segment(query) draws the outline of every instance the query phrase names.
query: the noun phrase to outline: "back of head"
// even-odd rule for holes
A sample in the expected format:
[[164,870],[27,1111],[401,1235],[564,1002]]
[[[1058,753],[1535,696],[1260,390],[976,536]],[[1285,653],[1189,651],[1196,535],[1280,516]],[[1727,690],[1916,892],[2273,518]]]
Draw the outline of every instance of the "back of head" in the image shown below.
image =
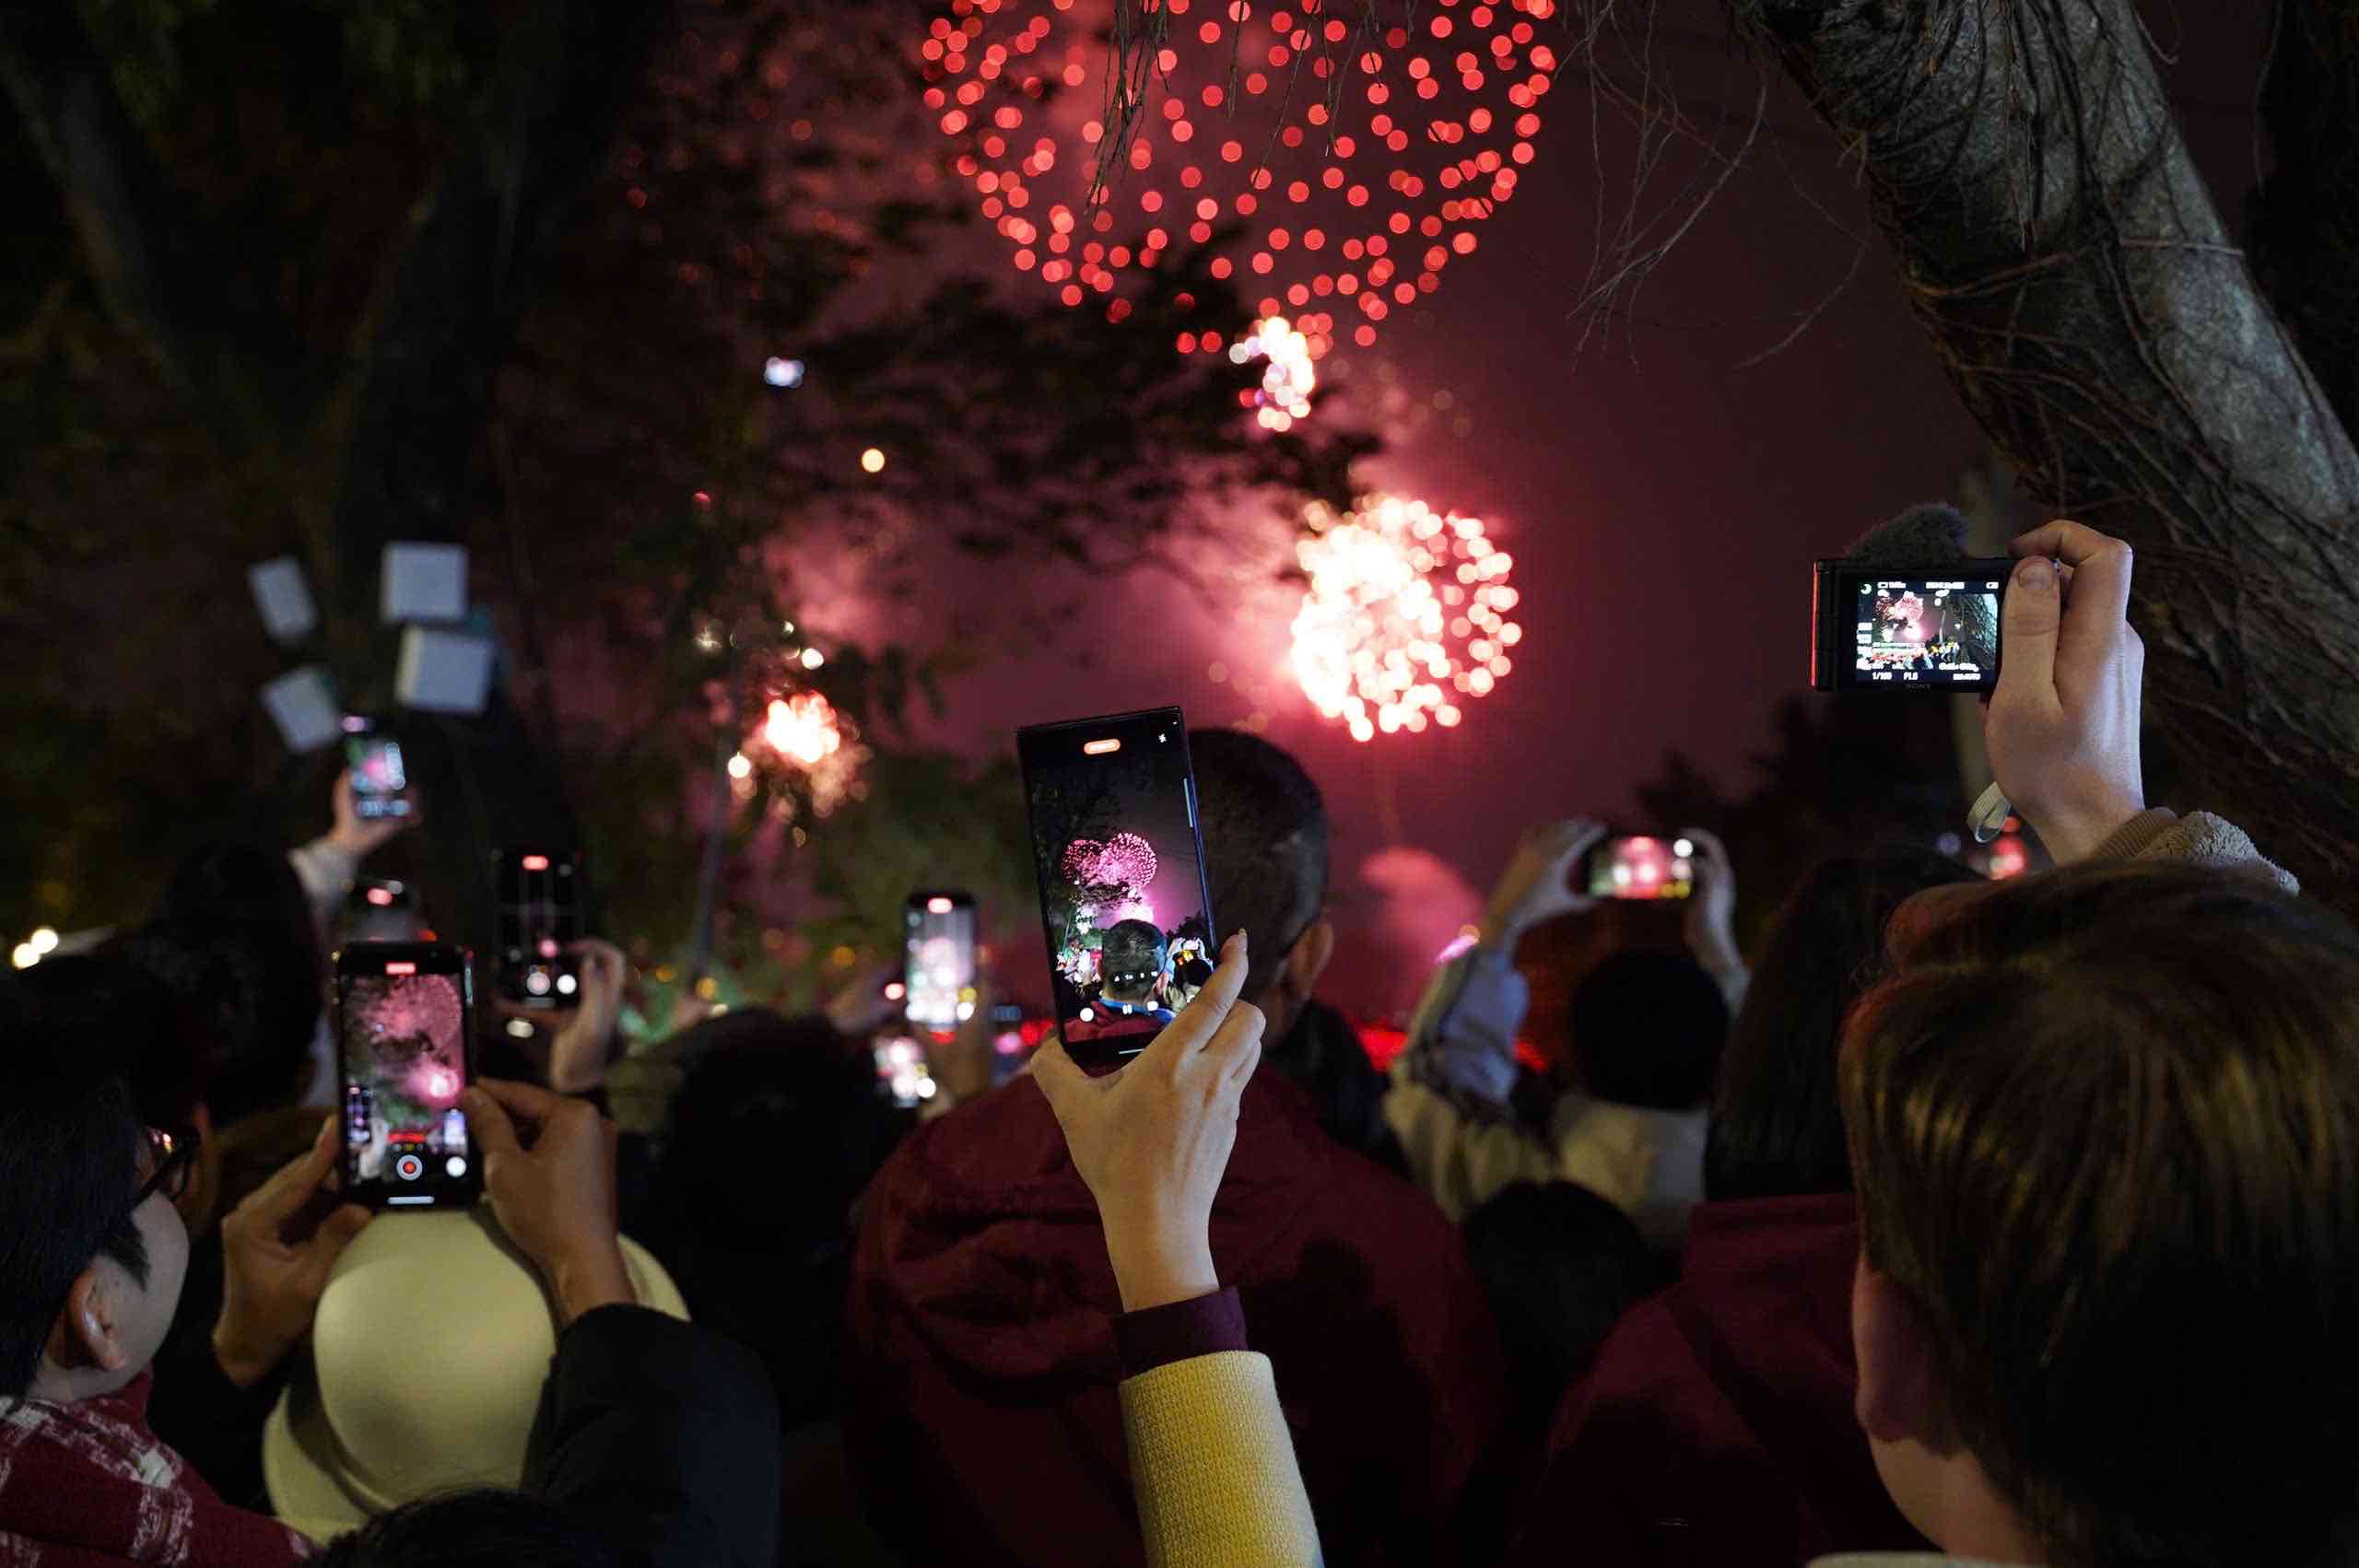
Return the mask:
[[1870,856],[1835,859],[1819,866],[1795,889],[1777,916],[1721,1059],[1706,1155],[1706,1191],[1715,1200],[1848,1192],[1851,1185],[1848,1149],[1836,1089],[1837,1059],[1843,1020],[1860,992],[1880,978],[1884,967],[1884,930],[1892,912],[1904,900],[1925,888],[1976,880],[1967,867],[1930,851],[1902,847]]
[[1108,990],[1137,991],[1152,986],[1161,976],[1168,961],[1168,945],[1163,932],[1149,920],[1124,919],[1107,929],[1101,936],[1100,977]]
[[1190,731],[1189,743],[1199,799],[1199,815],[1215,915],[1223,934],[1240,928],[1247,930],[1251,957],[1245,997],[1255,1000],[1267,992],[1288,949],[1316,919],[1325,900],[1329,871],[1329,820],[1320,792],[1298,763],[1281,749],[1251,734],[1218,728]]
[[303,947],[314,975],[324,975],[325,964],[310,900],[282,848],[257,840],[228,839],[204,844],[185,856],[175,869],[157,911],[158,919],[203,928],[219,924],[253,922],[272,927]]
[[1662,951],[1629,950],[1614,953],[1590,971],[1574,989],[1569,1010],[1571,1049],[1588,1092],[1602,1099],[1654,1109],[1686,1110],[1701,1105],[1709,1095],[1728,1031],[1727,1007],[1717,984],[1686,954]]
[[1613,1203],[1576,1182],[1510,1186],[1467,1216],[1462,1235],[1498,1321],[1511,1387],[1553,1408],[1556,1396],[1585,1371],[1614,1324],[1628,1307],[1666,1282],[1665,1271],[1631,1220]]
[[764,1357],[790,1421],[819,1413],[833,1388],[834,1314],[839,1305],[853,1205],[904,1130],[907,1121],[877,1094],[873,1060],[820,1018],[788,1019],[764,1009],[738,1011],[697,1027],[710,1038],[687,1042],[693,1063],[672,1101],[663,1150],[652,1173],[645,1240],[674,1272],[698,1317],[744,1340]]
[[2352,1512],[2359,1470],[2359,932],[2330,912],[2217,871],[2153,864],[2071,868],[1976,898],[1896,956],[1899,971],[1863,999],[1844,1034],[1839,1088],[1861,1203],[1865,1257],[1920,1313],[1951,1427],[2053,1561],[2110,1567],[2319,1562]]
[[375,1517],[358,1530],[339,1538],[315,1562],[319,1568],[601,1568],[622,1560],[600,1533],[573,1522],[558,1505],[521,1492],[480,1488],[421,1500]]
[[52,960],[0,987],[0,1398],[20,1396],[30,1383],[49,1330],[76,1277],[99,1255],[110,1256],[144,1282],[147,1254],[129,1212],[142,1129],[128,1087],[118,1074],[111,988],[136,982],[99,960]]
[[183,1090],[188,1103],[203,1100],[217,1130],[260,1111],[286,1106],[300,1093],[310,1070],[310,1052],[323,1007],[321,977],[311,966],[311,950],[277,925],[251,920],[180,921],[160,919],[114,941],[110,950],[160,985],[170,998],[170,1022],[161,1032],[140,1043],[130,1070],[143,1103]]

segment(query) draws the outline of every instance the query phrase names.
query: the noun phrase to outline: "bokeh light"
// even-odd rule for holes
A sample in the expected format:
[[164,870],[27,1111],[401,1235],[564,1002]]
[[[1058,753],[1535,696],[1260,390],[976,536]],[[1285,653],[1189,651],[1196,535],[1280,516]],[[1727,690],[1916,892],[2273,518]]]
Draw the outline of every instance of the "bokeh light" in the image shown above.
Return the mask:
[[[1403,8],[1388,27],[1359,0],[1161,0],[1168,37],[1150,61],[1134,139],[1102,185],[1096,177],[1107,126],[1092,114],[1109,81],[1104,7],[1062,0],[955,0],[916,45],[925,107],[957,150],[951,164],[1010,248],[1013,265],[1048,285],[1065,304],[1123,320],[1143,292],[1144,275],[1197,249],[1210,249],[1212,276],[1237,279],[1260,319],[1289,312],[1316,360],[1344,338],[1369,345],[1390,314],[1434,292],[1446,267],[1478,249],[1481,231],[1529,167],[1566,31],[1546,26],[1558,0],[1456,0]],[[1179,334],[1181,352],[1219,352],[1226,324]]]
[[1267,361],[1260,388],[1250,395],[1262,427],[1282,432],[1310,413],[1309,394],[1318,384],[1308,337],[1283,317],[1272,316],[1262,319],[1253,330],[1230,346],[1231,360],[1241,365],[1258,357]]
[[1309,583],[1293,624],[1290,665],[1305,694],[1323,716],[1344,722],[1354,740],[1461,724],[1468,703],[1489,694],[1514,667],[1508,649],[1521,642],[1522,626],[1507,616],[1520,599],[1511,582],[1512,556],[1493,544],[1480,519],[1436,512],[1422,500],[1376,494],[1341,514],[1315,501],[1307,509],[1297,557]]
[[881,449],[872,447],[864,450],[860,458],[860,465],[865,473],[872,474],[881,473],[886,464],[886,457]]
[[[858,779],[859,768],[870,754],[858,741],[853,724],[816,691],[799,691],[771,699],[758,731],[760,741],[784,763],[800,772],[816,815],[827,817],[846,797],[863,798],[867,788]],[[751,779],[741,780],[751,794]]]

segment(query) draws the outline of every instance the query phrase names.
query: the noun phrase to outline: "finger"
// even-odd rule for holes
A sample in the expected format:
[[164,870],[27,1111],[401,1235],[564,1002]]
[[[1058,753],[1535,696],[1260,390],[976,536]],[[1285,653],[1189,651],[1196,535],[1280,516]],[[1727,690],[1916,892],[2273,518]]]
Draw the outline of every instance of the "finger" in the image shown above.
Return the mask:
[[316,1235],[315,1245],[330,1264],[374,1217],[370,1210],[357,1204],[347,1204],[334,1211],[322,1223]]
[[1248,1042],[1226,1061],[1221,1081],[1225,1090],[1240,1095],[1244,1085],[1252,1075],[1263,1055],[1264,1042],[1261,1033],[1256,1032]]
[[336,1119],[333,1113],[325,1118],[310,1149],[275,1172],[241,1206],[256,1215],[284,1221],[302,1207],[317,1190],[336,1161],[337,1147],[328,1135]]
[[1066,1053],[1060,1037],[1051,1034],[1034,1054],[1027,1065],[1062,1124],[1065,1107],[1073,1095],[1085,1090],[1091,1082]]
[[1724,844],[1715,833],[1699,827],[1687,827],[1680,830],[1680,836],[1685,837],[1703,851],[1703,859],[1716,868],[1725,867],[1729,862]]
[[2013,546],[2020,555],[2028,547],[2058,557],[2060,590],[2064,604],[2059,659],[2070,668],[2094,668],[2108,656],[2125,627],[2134,564],[2133,551],[2127,542],[2075,522],[2055,521],[2016,539]]
[[1218,1031],[1240,996],[1249,967],[1246,934],[1240,930],[1225,942],[1219,965],[1194,998],[1134,1060],[1139,1064],[1150,1064],[1150,1070],[1170,1071],[1198,1052]]
[[2032,555],[2019,564],[2002,604],[2003,653],[1996,696],[2028,695],[2051,704],[2054,699],[2054,677],[2062,614],[2061,591],[2052,562],[2045,556]]
[[482,1078],[474,1086],[512,1114],[537,1121],[546,1121],[572,1102],[567,1096],[538,1086],[519,1082],[494,1078]]
[[514,1125],[501,1103],[485,1090],[484,1084],[494,1081],[486,1080],[464,1092],[460,1099],[468,1115],[475,1141],[488,1158],[494,1154],[521,1153],[522,1146]]
[[1266,1016],[1254,1004],[1240,1002],[1229,1013],[1205,1049],[1204,1056],[1226,1072],[1237,1056],[1258,1049],[1266,1027]]
[[1568,856],[1582,856],[1608,836],[1608,827],[1604,824],[1588,819],[1580,819],[1568,825],[1574,830]]

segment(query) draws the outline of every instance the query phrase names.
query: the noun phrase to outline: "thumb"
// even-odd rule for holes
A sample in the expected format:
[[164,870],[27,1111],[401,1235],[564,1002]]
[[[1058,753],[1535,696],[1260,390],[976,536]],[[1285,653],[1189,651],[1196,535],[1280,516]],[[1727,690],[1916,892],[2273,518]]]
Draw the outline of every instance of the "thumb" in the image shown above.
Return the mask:
[[1072,1059],[1063,1046],[1061,1036],[1052,1034],[1036,1051],[1030,1060],[1032,1075],[1062,1123],[1074,1095],[1086,1090],[1090,1081]]
[[368,1208],[355,1204],[347,1204],[334,1211],[320,1226],[319,1235],[323,1249],[331,1259],[341,1252],[359,1232],[371,1223],[374,1215]]
[[471,1086],[463,1093],[461,1101],[466,1111],[475,1139],[487,1157],[494,1153],[518,1154],[522,1148],[514,1125],[500,1104],[479,1087]]
[[2061,624],[2062,600],[2054,562],[2045,556],[2028,556],[2017,567],[2001,609],[2004,649],[1999,685],[2002,690],[2023,690],[2037,693],[2052,693],[2057,646]]

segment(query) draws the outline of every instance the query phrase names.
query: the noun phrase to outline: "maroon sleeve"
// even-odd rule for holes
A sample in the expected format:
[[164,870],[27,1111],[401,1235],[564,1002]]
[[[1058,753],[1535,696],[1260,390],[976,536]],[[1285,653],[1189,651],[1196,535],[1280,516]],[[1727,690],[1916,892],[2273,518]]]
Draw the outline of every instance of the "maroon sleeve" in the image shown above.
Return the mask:
[[1248,1349],[1244,1317],[1238,1293],[1231,1287],[1207,1295],[1119,1316],[1113,1321],[1114,1334],[1125,1377],[1136,1376],[1170,1363],[1203,1355]]

